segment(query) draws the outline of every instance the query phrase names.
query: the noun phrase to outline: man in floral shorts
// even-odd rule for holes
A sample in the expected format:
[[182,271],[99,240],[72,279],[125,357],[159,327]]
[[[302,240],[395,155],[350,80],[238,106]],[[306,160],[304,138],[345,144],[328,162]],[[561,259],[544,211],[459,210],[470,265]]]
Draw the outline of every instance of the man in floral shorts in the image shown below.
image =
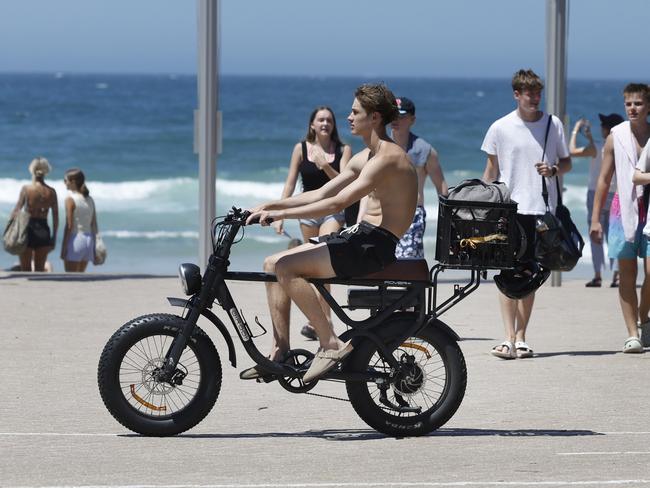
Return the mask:
[[391,123],[391,138],[406,151],[409,158],[416,170],[418,178],[418,200],[413,222],[398,244],[396,250],[396,258],[424,258],[423,240],[426,227],[426,212],[424,206],[424,185],[428,176],[431,180],[439,195],[447,196],[448,187],[435,149],[423,139],[410,131],[416,120],[414,103],[406,97],[397,97],[399,117]]

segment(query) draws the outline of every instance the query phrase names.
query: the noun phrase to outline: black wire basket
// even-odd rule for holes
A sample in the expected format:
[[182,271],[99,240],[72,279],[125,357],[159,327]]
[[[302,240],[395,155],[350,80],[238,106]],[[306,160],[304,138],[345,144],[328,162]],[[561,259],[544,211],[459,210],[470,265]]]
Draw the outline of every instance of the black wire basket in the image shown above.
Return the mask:
[[452,200],[440,196],[438,217],[436,251],[436,260],[450,268],[491,269],[509,269],[514,267],[515,259],[521,247],[521,237],[516,220],[517,204]]

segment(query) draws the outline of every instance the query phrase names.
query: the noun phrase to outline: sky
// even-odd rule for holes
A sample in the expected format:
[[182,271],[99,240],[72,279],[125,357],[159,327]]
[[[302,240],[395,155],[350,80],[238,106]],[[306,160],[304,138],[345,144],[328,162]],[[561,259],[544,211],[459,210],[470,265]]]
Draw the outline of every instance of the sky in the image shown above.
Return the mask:
[[[546,0],[330,0],[318,2],[311,0],[220,0],[220,73],[228,74],[392,77],[396,76],[435,77],[509,78],[515,70],[525,67],[544,74]],[[194,74],[197,66],[197,0],[0,0],[0,72],[155,73]],[[650,17],[650,0],[567,0],[569,5],[568,78],[648,80],[647,30]]]

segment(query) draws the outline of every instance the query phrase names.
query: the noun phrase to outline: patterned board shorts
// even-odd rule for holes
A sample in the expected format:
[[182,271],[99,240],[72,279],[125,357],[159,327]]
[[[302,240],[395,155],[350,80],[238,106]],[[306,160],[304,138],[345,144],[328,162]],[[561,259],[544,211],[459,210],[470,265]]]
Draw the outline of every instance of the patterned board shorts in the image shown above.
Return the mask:
[[416,209],[413,222],[398,244],[396,248],[395,254],[397,258],[424,258],[423,240],[426,227],[426,212],[423,206],[417,206]]
[[638,200],[639,210],[639,222],[635,236],[634,242],[626,241],[624,233],[620,208],[620,202],[618,193],[616,193],[612,201],[610,209],[608,241],[608,257],[614,259],[634,259],[638,257],[644,258],[647,257],[648,239],[642,232],[645,222],[646,211],[642,199]]

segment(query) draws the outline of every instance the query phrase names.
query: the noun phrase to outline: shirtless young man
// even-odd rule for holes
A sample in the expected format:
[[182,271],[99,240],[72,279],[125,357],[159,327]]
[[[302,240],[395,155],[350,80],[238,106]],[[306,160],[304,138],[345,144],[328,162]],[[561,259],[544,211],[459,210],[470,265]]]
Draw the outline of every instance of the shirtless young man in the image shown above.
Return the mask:
[[[267,283],[267,294],[274,331],[270,359],[280,362],[289,348],[289,323],[285,316],[279,313],[276,304],[288,299],[293,300],[313,326],[318,336],[320,347],[303,380],[308,382],[320,377],[348,355],[352,350],[352,345],[339,340],[321,308],[315,291],[306,279],[362,276],[378,271],[395,261],[395,246],[412,221],[417,201],[417,175],[405,152],[387,136],[386,125],[396,118],[398,114],[395,98],[386,86],[365,84],[357,89],[348,120],[352,134],[362,137],[367,148],[351,159],[343,171],[319,189],[262,205],[254,209],[249,219],[249,223],[258,219],[264,225],[279,219],[312,217],[316,218],[338,212],[364,197],[369,196],[365,216],[359,224],[341,231],[318,244],[307,243],[268,257],[263,265],[266,273],[275,273],[278,283]],[[241,379],[253,379],[264,375],[255,366],[240,373]]]
[[[611,205],[608,239],[608,256],[618,260],[619,268],[619,301],[628,336],[624,343],[623,353],[643,353],[643,347],[637,327],[638,320],[646,328],[650,322],[650,261],[648,257],[648,238],[642,233],[646,218],[646,203],[643,198],[643,189],[637,186],[649,183],[641,172],[635,171],[641,151],[650,139],[650,124],[647,119],[650,112],[650,90],[645,83],[630,83],[623,90],[625,112],[628,120],[613,127],[605,143],[601,168],[595,192],[590,231],[590,238],[598,243],[602,242],[603,230],[598,216],[605,203],[608,190],[612,179],[615,174],[617,190]],[[638,257],[643,259],[644,280],[638,297],[636,287],[638,267]]]

